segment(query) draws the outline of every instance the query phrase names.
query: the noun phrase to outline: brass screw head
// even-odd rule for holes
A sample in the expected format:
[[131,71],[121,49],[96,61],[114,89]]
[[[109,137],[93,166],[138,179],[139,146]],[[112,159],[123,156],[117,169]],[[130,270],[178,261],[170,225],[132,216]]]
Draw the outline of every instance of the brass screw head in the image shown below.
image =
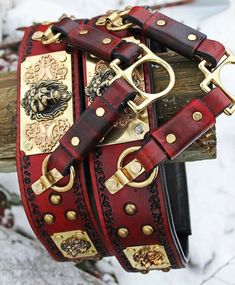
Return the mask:
[[63,54],[59,56],[59,61],[61,62],[65,62],[67,60],[67,56],[64,54]]
[[157,21],[157,25],[160,26],[165,26],[166,25],[166,21],[162,19],[161,19]]
[[44,218],[45,223],[49,225],[53,224],[55,221],[55,219],[53,215],[48,213],[49,214],[45,214],[43,220]]
[[131,164],[130,168],[131,172],[135,173],[133,174],[138,174],[142,169],[142,165],[137,161],[135,161]]
[[132,216],[136,214],[137,210],[137,208],[135,204],[131,203],[126,203],[128,204],[125,204],[124,208],[124,212],[128,215]]
[[85,35],[88,34],[88,30],[82,30],[78,33],[81,35]]
[[166,137],[166,139],[167,143],[172,144],[176,141],[176,136],[173,134],[168,134]]
[[71,144],[75,147],[79,145],[80,141],[81,140],[77,137],[73,137],[71,140]]
[[67,219],[72,221],[77,219],[77,213],[75,211],[71,210],[66,212],[66,217]]
[[142,232],[146,235],[151,235],[152,234],[154,230],[152,226],[148,225],[144,225],[142,228]]
[[96,114],[98,117],[102,117],[105,113],[105,112],[104,108],[101,107],[97,108],[96,113]]
[[27,142],[25,145],[25,149],[28,151],[32,150],[33,148],[33,144],[31,142]]
[[59,205],[61,203],[62,199],[61,195],[57,194],[54,194],[50,196],[50,202],[54,205]]
[[118,185],[118,184],[117,180],[113,178],[114,179],[109,179],[106,183],[106,187],[111,191],[115,191],[117,189]]
[[119,228],[118,231],[118,235],[122,238],[126,238],[129,234],[129,232],[127,228]]
[[189,34],[188,36],[188,40],[193,41],[195,41],[197,38],[198,37],[194,34]]
[[201,112],[194,112],[193,115],[193,120],[197,122],[201,120],[202,120],[203,116]]
[[170,267],[166,267],[168,268],[164,268],[163,267],[162,272],[169,272],[170,271]]
[[28,61],[26,61],[24,65],[25,68],[27,69],[31,67],[32,65],[32,63]]
[[111,43],[112,40],[110,38],[106,38],[103,40],[103,44],[107,45],[107,44]]

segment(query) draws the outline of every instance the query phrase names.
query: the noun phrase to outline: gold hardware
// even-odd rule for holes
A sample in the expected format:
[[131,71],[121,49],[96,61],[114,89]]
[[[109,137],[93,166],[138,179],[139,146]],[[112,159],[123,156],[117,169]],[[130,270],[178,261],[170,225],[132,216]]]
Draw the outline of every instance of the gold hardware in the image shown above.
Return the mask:
[[126,205],[125,203],[124,210],[127,215],[128,215],[132,216],[136,214],[137,210],[137,208],[135,204],[131,203],[127,203]]
[[142,227],[142,232],[146,235],[151,235],[152,234],[154,230],[152,226],[148,225],[146,225]]
[[53,215],[48,213],[49,214],[45,214],[43,218],[46,224],[50,225],[54,223],[55,221],[55,219]]
[[166,25],[166,21],[161,19],[157,21],[157,25],[160,26],[165,26]]
[[137,182],[133,181],[135,179],[146,170],[142,166],[137,159],[135,159],[130,162],[124,167],[122,167],[122,164],[126,156],[131,153],[136,151],[141,148],[138,146],[135,147],[131,147],[122,152],[122,153],[119,158],[117,164],[117,169],[116,173],[105,182],[105,185],[108,190],[111,194],[115,194],[119,191],[126,185],[136,188],[142,188],[147,186],[152,183],[157,176],[158,172],[158,168],[155,168],[147,179],[141,182]]
[[126,9],[122,11],[114,10],[107,11],[107,15],[101,17],[97,20],[96,25],[101,26],[106,26],[108,30],[113,31],[119,31],[127,29],[131,27],[132,25],[132,23],[123,23],[123,19],[122,21],[123,16],[127,15],[129,12],[131,8],[129,7],[126,8]]
[[197,38],[198,37],[194,34],[189,34],[188,36],[188,40],[193,41],[195,41]]
[[[109,145],[140,140],[142,140],[147,132],[149,131],[149,126],[148,113],[146,109],[136,115],[130,108],[131,107],[126,107],[122,114],[121,118],[117,121],[113,128],[109,133],[99,145]],[[86,75],[87,81],[85,91],[85,93],[88,98],[88,104],[92,102],[97,96],[101,96],[104,89],[109,86],[109,82],[116,74],[109,68],[109,63],[98,59],[94,58],[87,54],[86,59]],[[139,89],[145,92],[145,87],[143,67],[141,66],[133,71],[133,79]],[[132,37],[130,37],[124,39],[128,41],[140,43]],[[137,103],[139,102],[138,96],[133,101]]]
[[72,221],[77,219],[77,213],[76,212],[71,210],[72,211],[67,211],[66,213],[66,217],[67,219]]
[[96,114],[99,118],[100,117],[104,116],[105,112],[104,108],[100,107],[98,109],[97,107]]
[[61,204],[62,198],[59,194],[54,194],[50,196],[50,201],[53,205],[57,205]]
[[98,254],[96,249],[94,245],[88,235],[85,231],[78,230],[74,230],[74,231],[55,233],[51,236],[51,238],[54,242],[64,257],[71,259],[85,258],[90,257],[94,257]]
[[125,238],[128,237],[129,233],[128,229],[124,228],[119,228],[118,230],[118,234],[121,238]]
[[166,139],[167,143],[171,144],[175,143],[176,139],[176,136],[173,134],[168,134],[166,137]]
[[71,144],[75,147],[79,145],[80,143],[80,139],[79,138],[75,136],[76,137],[72,137],[71,142]]
[[211,91],[211,87],[209,87],[211,83],[220,88],[229,98],[232,102],[232,106],[225,109],[224,112],[227,115],[232,115],[235,111],[235,97],[233,96],[226,90],[221,81],[220,76],[221,69],[227,64],[235,64],[235,57],[230,51],[226,50],[226,58],[223,58],[216,68],[214,68],[211,72],[207,67],[207,62],[208,61],[204,60],[199,64],[199,68],[203,73],[205,75],[205,79],[203,81],[200,85],[201,89],[207,93]]
[[123,251],[133,268],[144,271],[144,272],[147,271],[155,269],[160,269],[160,270],[168,268],[171,266],[167,255],[164,247],[160,245],[149,245],[147,246],[138,246],[128,247],[124,250]]
[[45,46],[46,45],[54,43],[60,43],[61,41],[60,36],[61,38],[61,33],[54,34],[52,31],[52,25],[48,27],[48,29],[44,32],[42,32],[38,31],[33,34],[32,39],[38,41],[42,42]]
[[193,115],[193,120],[197,122],[201,120],[202,120],[203,116],[201,112],[194,112]]
[[163,270],[161,271],[166,273],[170,271],[170,267],[162,269]]
[[78,33],[81,35],[85,35],[88,34],[88,30],[82,30]]
[[[72,78],[71,55],[64,51],[60,51],[36,56],[27,57],[25,61],[21,63],[21,72],[20,97],[21,101],[20,112],[20,148],[27,155],[31,155],[52,152],[58,145],[60,139],[73,123],[73,109],[72,86]],[[61,60],[67,58],[62,62]]]
[[[113,60],[110,64],[111,70],[112,68],[117,75],[111,80],[110,85],[114,81],[119,78],[123,78],[138,92],[138,96],[141,98],[141,102],[138,106],[133,100],[128,102],[129,107],[136,113],[137,113],[145,109],[149,105],[160,98],[167,95],[171,91],[174,86],[175,82],[175,75],[173,70],[169,64],[156,55],[143,44],[138,45],[144,50],[144,55],[140,58],[133,64],[129,67],[123,71],[118,65],[122,62],[118,59]],[[152,94],[147,93],[139,89],[135,84],[133,80],[133,73],[136,68],[141,65],[145,63],[149,63],[151,62],[156,63],[164,67],[168,73],[170,78],[169,83],[165,90],[158,93]]]
[[112,40],[110,38],[106,38],[103,40],[103,44],[107,45],[107,44],[111,43]]
[[39,195],[45,191],[49,188],[53,189],[57,192],[66,192],[70,190],[73,186],[75,177],[75,171],[73,166],[70,167],[70,175],[68,184],[60,187],[55,185],[56,183],[64,177],[59,171],[54,168],[48,172],[47,171],[47,166],[50,155],[47,155],[43,161],[42,166],[42,175],[37,181],[32,184],[32,188],[33,192],[37,195]]

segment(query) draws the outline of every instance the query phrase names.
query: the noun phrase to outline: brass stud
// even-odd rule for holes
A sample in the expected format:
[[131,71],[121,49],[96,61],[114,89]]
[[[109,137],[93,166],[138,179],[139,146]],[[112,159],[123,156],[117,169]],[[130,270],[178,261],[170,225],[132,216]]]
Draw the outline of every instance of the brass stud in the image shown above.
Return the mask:
[[110,38],[106,38],[103,40],[103,44],[106,44],[104,45],[111,43],[112,40]]
[[76,212],[71,210],[72,211],[67,211],[66,213],[66,217],[67,219],[72,221],[77,219],[77,213]]
[[130,169],[132,173],[133,172],[134,174],[138,174],[142,169],[142,166],[141,165],[138,161],[134,161],[131,165]]
[[167,143],[172,144],[176,141],[176,136],[173,134],[168,134],[166,137],[166,139]]
[[152,226],[148,225],[146,225],[142,227],[142,230],[143,234],[147,235],[151,235],[152,234],[154,230]]
[[112,178],[113,179],[109,179],[106,183],[106,187],[107,187],[109,191],[115,191],[117,189],[118,185],[118,183],[116,179]]
[[62,199],[61,195],[57,194],[54,194],[50,196],[50,202],[54,205],[59,205],[61,203]]
[[201,112],[194,112],[193,115],[193,120],[197,122],[201,120],[202,120],[203,116]]
[[41,40],[42,36],[43,38],[44,33],[41,31],[37,31],[32,35],[32,39],[35,40]]
[[88,30],[82,30],[78,33],[81,35],[85,35],[88,34]]
[[97,108],[96,113],[96,114],[98,117],[102,117],[105,113],[105,112],[104,108],[101,107]]
[[140,273],[145,275],[149,273],[149,270],[144,270],[140,271]]
[[166,272],[165,273],[170,271],[170,267],[166,267],[168,268],[164,268],[163,267],[162,272]]
[[122,238],[126,238],[129,234],[129,232],[127,228],[119,228],[118,231],[118,235]]
[[160,26],[165,26],[166,25],[166,21],[162,19],[161,19],[157,21],[157,25]]
[[53,215],[48,213],[49,214],[45,214],[43,220],[44,218],[45,223],[49,225],[53,224],[55,221],[55,219]]
[[67,56],[64,54],[63,54],[59,56],[59,61],[61,62],[65,62],[67,60]]
[[80,141],[78,137],[73,137],[71,140],[71,144],[75,147],[79,145]]
[[189,34],[188,36],[188,40],[193,41],[195,41],[197,38],[198,37],[194,34]]
[[26,69],[30,68],[32,65],[32,63],[28,61],[27,62],[26,61],[24,65]]
[[25,145],[25,149],[28,151],[32,150],[33,148],[33,144],[31,142],[27,142]]
[[127,215],[128,215],[132,216],[136,214],[137,210],[137,208],[135,204],[131,203],[127,203],[126,205],[125,203],[124,210]]

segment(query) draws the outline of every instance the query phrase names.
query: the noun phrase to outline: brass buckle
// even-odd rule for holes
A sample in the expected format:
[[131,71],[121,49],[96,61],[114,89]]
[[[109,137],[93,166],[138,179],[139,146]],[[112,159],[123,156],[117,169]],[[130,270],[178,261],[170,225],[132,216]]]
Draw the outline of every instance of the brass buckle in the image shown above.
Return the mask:
[[54,168],[48,172],[47,169],[48,162],[50,155],[47,155],[43,161],[42,166],[42,175],[37,181],[32,184],[32,188],[33,192],[37,195],[39,195],[45,191],[49,188],[50,188],[60,193],[69,191],[73,186],[74,184],[75,175],[75,171],[73,166],[70,167],[70,176],[68,184],[64,186],[60,187],[55,185],[56,183],[64,177],[57,169]]
[[[117,74],[112,80],[110,84],[117,79],[123,77],[138,93],[142,101],[139,105],[132,101],[128,101],[129,107],[136,113],[140,112],[146,108],[149,105],[160,98],[166,95],[171,91],[175,84],[175,75],[173,70],[171,66],[165,61],[156,55],[149,49],[145,45],[140,43],[139,45],[143,50],[145,54],[129,67],[123,71],[118,65],[122,62],[118,59],[113,60],[110,64],[110,68]],[[136,68],[142,64],[149,62],[148,63],[152,62],[156,63],[162,66],[166,69],[168,73],[170,78],[169,83],[165,90],[158,93],[147,93],[139,89],[135,84],[132,77],[133,73]]]
[[108,30],[113,31],[119,31],[127,29],[131,27],[132,25],[132,23],[128,23],[124,24],[123,21],[122,17],[128,14],[131,8],[132,7],[126,7],[126,9],[121,11],[117,10],[108,11],[106,16],[103,16],[98,19],[96,23],[96,25],[101,26],[106,26]]
[[154,169],[150,176],[145,180],[140,182],[138,182],[132,181],[135,179],[145,171],[144,167],[143,167],[137,159],[134,159],[130,162],[124,167],[122,166],[123,162],[127,155],[140,149],[142,147],[136,146],[135,147],[131,147],[122,152],[122,153],[119,158],[117,164],[117,169],[118,169],[113,176],[108,179],[105,183],[105,185],[108,190],[111,194],[115,194],[119,191],[126,185],[136,188],[142,188],[147,186],[151,184],[157,176],[158,174],[158,167]]
[[32,39],[38,41],[42,42],[44,45],[48,45],[54,43],[59,43],[61,42],[60,37],[61,37],[61,33],[53,34],[52,31],[52,25],[48,27],[48,29],[44,32],[38,31],[33,34]]
[[225,109],[224,112],[227,115],[232,115],[235,111],[235,97],[230,94],[224,87],[221,81],[220,76],[221,69],[227,64],[235,64],[235,57],[230,51],[226,50],[226,58],[220,62],[216,68],[211,71],[207,69],[207,62],[208,61],[204,60],[199,64],[199,68],[203,73],[205,75],[205,79],[203,81],[200,85],[201,89],[207,93],[211,91],[211,89],[209,86],[211,83],[218,87],[220,87],[223,92],[230,98],[233,103],[233,105],[232,106]]

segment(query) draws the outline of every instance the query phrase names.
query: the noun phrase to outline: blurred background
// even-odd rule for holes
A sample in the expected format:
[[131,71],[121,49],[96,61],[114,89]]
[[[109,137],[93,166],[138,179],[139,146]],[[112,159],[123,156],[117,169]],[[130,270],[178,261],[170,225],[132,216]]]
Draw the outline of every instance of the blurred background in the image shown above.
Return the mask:
[[[114,258],[106,258],[98,262],[87,262],[77,265],[72,263],[58,264],[52,260],[38,242],[34,240],[34,235],[28,224],[21,204],[18,187],[16,173],[0,173],[0,244],[1,248],[0,259],[0,285],[10,284],[58,284],[71,284],[84,285],[88,284],[131,285],[141,285],[145,283],[149,285],[161,284],[168,285],[212,285],[235,284],[235,195],[233,179],[235,167],[235,117],[220,116],[217,123],[218,156],[216,160],[187,163],[187,172],[193,235],[190,239],[190,263],[187,269],[167,273],[157,272],[151,272],[147,275],[126,273]],[[153,6],[169,16],[206,33],[208,37],[222,42],[230,50],[235,52],[235,1],[231,0],[160,1],[148,0],[144,1],[138,0],[75,0],[0,0],[0,73],[17,70],[17,52],[23,33],[17,29],[37,22],[57,20],[62,14],[73,15],[78,18],[86,18],[101,14],[110,9],[121,9],[128,5],[146,5]],[[225,85],[235,94],[234,78],[235,70],[232,66],[223,71],[222,78]]]

